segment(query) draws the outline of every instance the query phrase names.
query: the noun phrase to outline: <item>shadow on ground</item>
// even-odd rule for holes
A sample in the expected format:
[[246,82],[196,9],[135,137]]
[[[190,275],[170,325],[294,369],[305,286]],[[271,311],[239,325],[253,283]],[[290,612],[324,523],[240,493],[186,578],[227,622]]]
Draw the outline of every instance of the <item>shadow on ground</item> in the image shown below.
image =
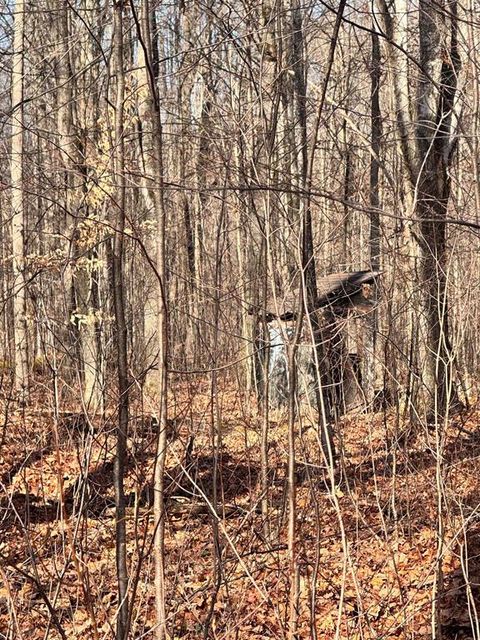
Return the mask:
[[[444,640],[465,640],[479,637],[480,615],[480,525],[477,521],[468,531],[458,548],[459,560],[458,568],[445,576],[443,592],[440,607],[440,618],[442,625],[442,635]],[[478,491],[475,498],[478,504]]]
[[[214,476],[216,478],[218,499],[224,502],[233,502],[238,498],[248,494],[256,485],[260,473],[257,465],[240,462],[225,452],[219,455],[215,469],[213,457],[206,455],[193,456],[183,464],[167,470],[165,476],[165,494],[167,499],[180,496],[193,502],[203,502],[205,495],[209,502],[213,497]],[[68,515],[82,513],[91,518],[101,518],[107,509],[115,508],[113,482],[114,464],[111,460],[99,465],[85,477],[80,477],[65,491],[64,502],[65,510]],[[62,512],[60,501],[49,501],[33,494],[16,492],[0,499],[0,519],[3,528],[9,525],[26,527],[30,524],[52,522],[61,518]],[[153,503],[153,488],[151,483],[145,483],[139,495],[132,492],[126,496],[127,507],[132,507],[136,503],[142,507],[151,507]],[[128,456],[126,474],[128,474],[139,462]]]

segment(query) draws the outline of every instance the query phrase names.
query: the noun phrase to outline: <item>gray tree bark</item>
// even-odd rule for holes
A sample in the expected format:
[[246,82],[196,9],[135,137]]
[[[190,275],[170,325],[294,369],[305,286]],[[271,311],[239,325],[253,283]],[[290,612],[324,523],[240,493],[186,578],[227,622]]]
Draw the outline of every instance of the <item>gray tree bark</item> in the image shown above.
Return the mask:
[[[91,129],[95,107],[88,98],[85,91],[76,91],[77,80],[72,68],[70,47],[73,36],[70,32],[68,6],[60,0],[57,4],[58,18],[56,23],[58,34],[58,51],[56,57],[57,103],[57,120],[60,156],[64,168],[62,189],[64,204],[67,215],[65,231],[71,247],[72,264],[67,267],[65,279],[69,294],[69,323],[73,330],[73,348],[79,364],[79,377],[81,381],[84,405],[88,408],[98,409],[101,404],[101,375],[99,361],[96,311],[98,310],[96,286],[97,271],[95,266],[96,250],[89,248],[90,240],[82,237],[82,223],[90,221],[88,207],[85,201],[87,190],[87,170],[84,157],[86,143],[81,141],[79,131]],[[81,77],[85,75],[89,78],[88,69],[93,62],[94,55],[88,53],[79,65],[82,72]],[[76,120],[75,113],[93,113],[83,127]],[[78,109],[73,109],[76,102]]]
[[145,63],[145,78],[148,88],[148,94],[145,114],[151,134],[152,145],[149,163],[155,188],[152,194],[157,224],[156,273],[158,284],[157,336],[158,356],[158,400],[159,432],[156,449],[156,460],[154,476],[154,518],[155,522],[154,547],[156,615],[157,619],[156,635],[157,640],[164,640],[167,635],[166,614],[165,553],[165,504],[164,491],[165,485],[164,476],[167,446],[168,332],[168,301],[166,285],[166,210],[164,196],[163,134],[160,106],[160,98],[158,86],[158,72],[152,51],[154,46],[151,23],[152,16],[148,0],[143,0],[141,7],[141,15],[139,19],[132,4],[136,24]]
[[418,248],[418,304],[417,315],[418,335],[416,365],[416,382],[413,389],[413,406],[417,417],[432,421],[444,416],[452,396],[452,376],[453,356],[449,333],[447,289],[448,254],[446,244],[446,217],[450,194],[450,170],[456,147],[453,116],[460,61],[458,46],[457,4],[455,0],[444,0],[440,5],[430,0],[422,0],[419,5],[417,32],[419,48],[419,57],[415,72],[418,78],[416,86],[416,108],[412,103],[409,92],[408,71],[404,48],[408,39],[406,25],[407,7],[399,1],[388,5],[384,0],[379,0],[379,8],[385,32],[389,59],[395,71],[393,75],[398,130],[407,174],[414,200],[414,217],[421,220],[416,237]]
[[11,105],[12,110],[11,127],[12,132],[11,143],[11,160],[10,164],[11,178],[11,202],[12,214],[11,223],[12,235],[13,305],[14,371],[14,389],[22,401],[28,401],[28,383],[29,385],[27,328],[26,315],[26,289],[24,239],[25,224],[23,170],[24,136],[24,36],[25,7],[23,0],[17,0],[14,11],[14,38],[13,47]]
[[116,361],[118,384],[118,420],[116,432],[116,452],[114,464],[114,481],[116,512],[116,553],[118,597],[117,640],[125,640],[128,636],[129,607],[128,600],[128,579],[125,499],[124,482],[127,447],[127,434],[129,418],[129,388],[127,354],[127,328],[125,316],[124,241],[126,195],[125,172],[124,121],[125,76],[124,71],[123,18],[124,0],[116,0],[114,4],[114,31],[113,38],[112,67],[115,84],[114,151],[114,177],[116,185],[114,231],[112,258],[113,300],[115,319]]
[[[380,271],[381,255],[380,217],[379,210],[380,201],[379,188],[379,157],[381,145],[382,126],[380,104],[381,59],[380,44],[378,35],[374,29],[371,35],[371,63],[370,67],[371,81],[370,99],[371,103],[371,149],[369,182],[370,228],[369,240],[370,268],[374,271]],[[367,407],[372,407],[374,399],[379,367],[377,343],[378,325],[378,312],[376,308],[369,313],[367,320],[367,332],[365,340],[365,357],[363,365],[363,372],[364,390]]]

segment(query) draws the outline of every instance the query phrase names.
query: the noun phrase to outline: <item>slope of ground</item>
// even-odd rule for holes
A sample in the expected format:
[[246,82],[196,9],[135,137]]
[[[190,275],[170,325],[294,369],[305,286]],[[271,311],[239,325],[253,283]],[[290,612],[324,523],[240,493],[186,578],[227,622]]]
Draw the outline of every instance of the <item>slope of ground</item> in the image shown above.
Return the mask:
[[[316,432],[310,425],[297,434],[297,575],[299,587],[298,638],[432,638],[432,610],[437,610],[444,638],[479,638],[476,611],[480,580],[479,504],[478,491],[480,441],[477,411],[472,410],[459,421],[452,421],[442,435],[420,429],[406,433],[391,415],[353,416],[339,424],[340,462],[334,477],[324,470]],[[268,520],[262,517],[259,461],[261,420],[252,404],[226,384],[218,395],[214,413],[208,383],[177,387],[172,395],[167,474],[167,537],[168,625],[174,638],[281,638],[286,637],[289,593],[292,583],[287,546],[287,502],[286,498],[287,426],[280,415],[270,422]],[[114,415],[89,421],[73,412],[61,414],[57,422],[50,412],[8,408],[0,451],[0,638],[64,638],[113,638],[117,601],[115,575],[115,515],[112,479],[114,448]],[[155,421],[139,411],[132,416],[126,481],[128,542],[132,601],[132,638],[152,638],[155,624],[152,552],[152,478],[157,427]],[[217,468],[217,526],[213,516],[213,482],[215,464]],[[212,447],[212,433],[218,433],[216,459]]]

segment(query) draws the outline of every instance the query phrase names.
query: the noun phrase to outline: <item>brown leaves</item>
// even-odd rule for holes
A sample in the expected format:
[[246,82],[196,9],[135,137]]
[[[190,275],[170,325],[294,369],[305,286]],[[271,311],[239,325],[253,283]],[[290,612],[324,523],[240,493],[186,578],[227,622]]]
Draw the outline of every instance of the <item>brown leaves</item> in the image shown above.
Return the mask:
[[[297,563],[299,574],[299,638],[309,638],[314,623],[319,638],[347,637],[354,640],[429,638],[439,550],[436,489],[431,475],[436,461],[420,438],[409,450],[395,451],[396,467],[385,447],[383,421],[359,415],[341,425],[346,447],[343,476],[335,479],[334,496],[328,478],[318,470],[318,444],[312,428],[298,438],[299,472],[308,463],[308,473],[298,475]],[[168,512],[166,550],[170,616],[174,638],[192,640],[202,635],[204,621],[212,606],[211,631],[217,639],[281,637],[285,629],[291,583],[286,539],[285,478],[287,431],[283,424],[271,425],[269,507],[270,539],[265,539],[259,499],[259,423],[241,409],[239,397],[225,388],[222,409],[223,448],[218,462],[219,498],[234,508],[222,522],[220,538],[221,579],[217,589],[211,507]],[[84,435],[69,432],[56,452],[49,417],[14,415],[0,462],[4,482],[1,499],[4,532],[0,549],[2,557],[14,557],[19,567],[35,562],[40,581],[50,598],[58,587],[54,608],[69,640],[92,637],[92,621],[87,611],[84,593],[73,566],[59,506],[60,478],[69,502],[62,518],[68,518],[76,534],[76,548],[98,625],[107,640],[112,634],[116,612],[114,513],[108,506],[113,497],[111,485],[113,436],[99,424],[89,450],[89,486],[82,512],[76,492],[83,472]],[[478,506],[479,463],[471,443],[453,430],[445,455],[445,489],[449,507],[443,514],[445,531],[441,555],[445,589],[439,604],[441,624],[462,634],[469,630],[468,598],[478,599],[480,549],[474,541],[479,537],[465,516]],[[153,530],[149,502],[140,500],[141,487],[147,487],[154,466],[154,440],[132,431],[129,441],[132,453],[126,476],[127,493],[138,496],[127,507],[128,555],[132,575],[141,561],[133,624],[139,636],[155,626],[150,548]],[[189,475],[207,496],[211,495],[212,461],[207,421],[210,398],[207,385],[200,385],[193,399],[182,388],[174,398],[176,413],[190,417],[180,422],[177,438],[169,446],[166,466],[174,484],[189,434],[196,433]],[[49,613],[32,584],[9,567],[7,574],[8,585],[0,583],[0,625],[11,625],[11,611],[14,606],[21,629],[32,640]],[[181,497],[186,506],[203,503],[201,493],[193,497],[187,493]],[[101,507],[91,511],[95,499]]]

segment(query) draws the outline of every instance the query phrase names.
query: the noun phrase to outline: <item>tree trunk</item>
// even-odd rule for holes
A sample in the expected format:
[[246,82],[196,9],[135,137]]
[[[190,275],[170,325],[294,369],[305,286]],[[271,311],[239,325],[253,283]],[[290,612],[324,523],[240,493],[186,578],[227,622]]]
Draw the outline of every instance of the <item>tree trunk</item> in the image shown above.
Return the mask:
[[[380,103],[379,97],[380,93],[381,67],[380,46],[378,34],[374,30],[371,35],[371,90],[370,94],[371,108],[371,141],[369,201],[370,207],[370,237],[369,241],[370,267],[373,271],[380,271],[381,251],[380,222],[379,207],[380,202],[379,193],[379,159],[382,130]],[[365,342],[365,356],[363,364],[363,372],[364,390],[367,407],[372,407],[377,383],[378,358],[377,347],[378,321],[378,311],[374,308],[367,317],[367,328]]]
[[114,1],[114,26],[112,59],[115,84],[115,101],[114,176],[116,187],[114,234],[112,257],[113,296],[117,357],[118,397],[118,416],[116,453],[114,467],[114,480],[116,511],[116,549],[118,596],[117,639],[126,640],[128,633],[128,580],[124,482],[129,414],[128,398],[127,329],[125,317],[124,284],[124,238],[126,197],[124,143],[124,103],[125,85],[123,51],[123,16],[124,4],[123,0]]
[[11,92],[12,114],[11,127],[12,131],[11,154],[11,182],[12,194],[11,198],[12,214],[11,223],[12,233],[13,307],[14,318],[13,323],[14,351],[14,387],[15,391],[24,403],[28,398],[28,354],[26,308],[26,289],[24,243],[24,196],[23,173],[24,121],[24,29],[25,9],[23,0],[16,0],[14,16],[14,35],[12,69],[12,88]]
[[[101,403],[101,380],[98,347],[98,323],[95,312],[98,308],[95,260],[97,256],[97,251],[89,247],[92,243],[91,239],[85,238],[81,231],[83,221],[88,223],[89,217],[88,206],[85,202],[87,191],[87,171],[84,158],[86,142],[79,139],[79,130],[88,131],[91,127],[91,122],[96,118],[92,115],[90,122],[80,123],[74,116],[76,112],[89,113],[86,103],[85,89],[78,91],[76,83],[81,81],[74,73],[70,61],[71,38],[68,5],[59,0],[57,4],[58,19],[56,23],[58,34],[58,51],[56,56],[57,104],[57,121],[60,157],[63,166],[62,189],[64,205],[67,216],[65,233],[71,245],[72,264],[66,269],[66,285],[70,293],[68,313],[74,352],[79,365],[78,374],[81,382],[84,407],[98,409]],[[90,55],[90,59],[81,60],[78,66],[82,71],[80,78],[85,74],[84,68],[93,62],[94,55]],[[74,103],[82,108],[74,109]],[[78,220],[82,217],[82,223]]]
[[416,416],[430,422],[446,415],[452,395],[452,352],[448,327],[446,226],[445,222],[450,193],[450,180],[449,173],[456,146],[452,122],[460,61],[457,39],[458,24],[456,0],[445,0],[440,8],[433,0],[422,0],[419,6],[418,21],[419,64],[416,69],[417,77],[416,111],[408,101],[406,58],[394,45],[406,46],[407,38],[406,22],[407,8],[401,3],[387,5],[386,0],[378,0],[387,39],[387,49],[391,63],[395,64],[394,89],[396,101],[397,122],[406,171],[414,197],[414,217],[421,220],[417,239],[419,256],[418,261],[418,292],[419,306],[417,310],[418,342],[416,357],[417,381],[413,389],[413,405]]
[[[451,189],[449,171],[456,146],[452,134],[452,117],[460,61],[457,44],[457,5],[455,1],[446,1],[445,6],[450,15],[439,15],[437,4],[429,0],[420,3],[419,26],[421,75],[418,88],[417,115],[417,139],[418,154],[421,164],[419,168],[416,213],[421,220],[419,241],[420,253],[420,275],[423,290],[425,294],[421,311],[420,344],[426,344],[423,370],[421,377],[422,382],[417,409],[421,411],[429,422],[445,415],[452,392],[452,349],[449,338],[447,284],[448,256],[446,246],[446,226],[445,221]],[[450,41],[448,46],[445,22],[450,26]],[[434,85],[427,73],[438,80],[438,85]]]
[[165,551],[165,522],[164,475],[167,447],[167,425],[168,303],[166,285],[166,211],[164,197],[163,135],[160,107],[160,98],[158,90],[158,71],[152,51],[153,47],[152,39],[151,14],[148,0],[143,0],[141,7],[141,16],[139,20],[132,3],[131,4],[143,53],[148,93],[146,114],[152,137],[152,156],[148,165],[152,170],[153,182],[156,186],[153,195],[157,225],[156,275],[158,280],[158,300],[157,329],[158,351],[159,433],[157,442],[156,461],[154,476],[154,501],[155,539],[154,550],[156,611],[157,619],[156,636],[158,640],[164,640],[167,635],[166,618]]
[[[144,248],[151,260],[155,262],[157,239],[154,231],[156,222],[155,193],[158,186],[152,178],[155,172],[153,152],[154,143],[151,120],[147,64],[153,64],[145,59],[147,54],[150,60],[153,54],[152,46],[148,45],[146,54],[143,46],[138,46],[138,59],[137,72],[139,92],[138,119],[140,165],[142,174],[140,180],[141,188],[140,190],[148,217],[149,223],[143,238]],[[139,351],[143,355],[138,365],[139,371],[146,372],[142,382],[145,388],[150,391],[156,388],[156,372],[152,366],[157,356],[157,325],[158,311],[157,280],[150,268],[144,277],[141,288],[136,287],[138,302],[142,307],[142,312],[138,321],[141,326],[139,344]],[[141,32],[140,37],[145,37],[145,33]],[[145,9],[142,4],[142,16]],[[144,97],[147,90],[147,98]]]

